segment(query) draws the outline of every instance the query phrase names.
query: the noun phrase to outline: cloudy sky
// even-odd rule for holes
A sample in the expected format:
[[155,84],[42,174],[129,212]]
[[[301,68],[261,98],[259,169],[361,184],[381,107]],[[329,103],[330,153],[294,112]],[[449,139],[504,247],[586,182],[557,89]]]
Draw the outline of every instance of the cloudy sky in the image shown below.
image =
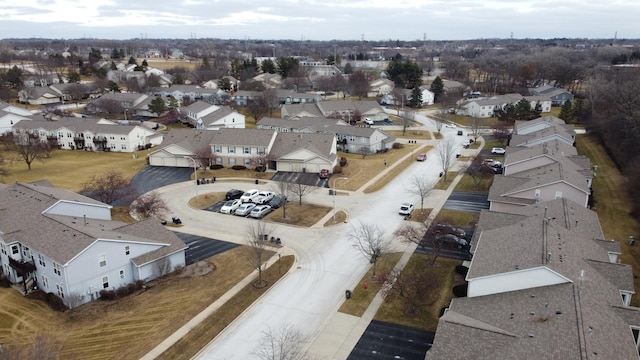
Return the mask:
[[140,37],[155,38],[194,38],[341,40],[413,40],[426,38],[430,40],[454,40],[488,38],[552,38],[556,37],[579,38],[614,38],[640,38],[640,28],[637,24],[640,7],[639,0],[369,0],[153,0],[0,0],[0,38],[81,38],[128,39]]

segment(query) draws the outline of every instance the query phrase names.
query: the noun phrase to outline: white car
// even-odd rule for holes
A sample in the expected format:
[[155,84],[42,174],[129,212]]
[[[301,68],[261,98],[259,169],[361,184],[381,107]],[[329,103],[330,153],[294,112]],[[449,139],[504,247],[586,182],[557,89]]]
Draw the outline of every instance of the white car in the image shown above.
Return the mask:
[[235,211],[235,215],[242,216],[246,216],[250,214],[250,213],[256,205],[257,204],[251,203],[244,203],[238,207]]
[[374,121],[372,121],[372,120],[368,118],[364,118],[364,123],[365,123],[369,125],[374,125]]
[[502,155],[506,152],[504,148],[492,148],[491,153],[494,154],[498,154]]
[[444,125],[446,128],[450,128],[455,129],[456,127],[456,125],[454,124],[447,123]]
[[268,203],[275,195],[275,193],[270,191],[260,191],[258,195],[253,201],[256,204],[268,204]]
[[410,203],[402,203],[400,207],[399,214],[402,215],[411,215],[412,212],[414,208],[414,204]]
[[235,210],[239,208],[239,207],[242,203],[240,200],[236,199],[234,200],[230,200],[225,202],[223,206],[221,207],[220,212],[226,214],[232,214]]
[[258,196],[259,192],[257,189],[249,189],[251,190],[247,190],[240,198],[240,199],[243,203],[248,202],[253,202],[256,197]]
[[249,215],[251,217],[260,219],[262,218],[272,211],[272,208],[268,205],[256,205],[252,210]]

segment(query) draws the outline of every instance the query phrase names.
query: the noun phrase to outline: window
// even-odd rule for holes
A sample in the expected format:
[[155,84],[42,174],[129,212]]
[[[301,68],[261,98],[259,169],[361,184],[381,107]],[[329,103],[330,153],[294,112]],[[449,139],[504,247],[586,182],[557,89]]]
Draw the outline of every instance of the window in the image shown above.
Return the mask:
[[109,136],[110,141],[111,140],[115,140],[115,137],[113,136]]
[[108,276],[104,276],[102,279],[103,287],[105,289],[109,287],[109,281]]
[[44,289],[48,289],[48,278],[46,276],[42,275],[42,286]]
[[19,250],[18,245],[13,245],[11,246],[12,254],[15,255],[19,253]]
[[229,158],[229,165],[236,165],[236,159],[234,158]]
[[258,154],[265,154],[265,147],[259,147],[258,150]]
[[72,133],[67,133],[67,137],[70,138],[74,137],[73,136]]
[[228,153],[235,153],[235,147],[233,147],[229,146],[228,149]]
[[125,247],[125,255],[130,255],[130,246],[128,245],[126,246]]
[[62,132],[58,132],[58,138],[62,138],[64,136]]
[[245,158],[244,160],[244,164],[245,166],[249,166],[251,163],[251,159]]
[[61,266],[58,264],[54,262],[53,265],[54,273],[60,276],[61,274]]
[[119,276],[122,281],[125,277],[125,273],[123,269],[119,271]]
[[122,144],[121,147],[122,150],[126,150],[127,148],[125,144]]
[[105,267],[107,265],[106,256],[107,255],[100,255],[99,258],[99,263],[100,267]]
[[244,147],[243,149],[243,153],[246,154],[251,154],[251,150],[250,147]]
[[222,147],[220,146],[214,146],[214,152],[217,153],[221,153],[222,151]]
[[557,198],[555,199],[562,198],[562,191],[556,191],[555,194],[555,198]]
[[7,255],[7,251],[6,246],[4,243],[0,243],[0,249],[2,253],[2,254]]
[[126,140],[126,137],[122,136],[121,137],[120,139],[123,141]]
[[39,263],[42,267],[46,267],[46,265],[44,257],[40,254],[38,254],[38,257]]
[[57,292],[57,294],[59,297],[64,299],[64,292],[63,288],[60,284],[56,284]]
[[215,163],[221,165],[223,164],[223,159],[219,157],[218,156],[215,160]]

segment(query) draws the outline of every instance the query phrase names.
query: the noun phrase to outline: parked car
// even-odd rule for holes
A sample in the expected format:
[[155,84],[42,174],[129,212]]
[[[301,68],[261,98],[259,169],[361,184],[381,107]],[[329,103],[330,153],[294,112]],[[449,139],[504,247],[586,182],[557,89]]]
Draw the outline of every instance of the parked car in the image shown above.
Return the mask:
[[245,216],[249,215],[251,211],[255,208],[256,204],[252,203],[244,203],[238,207],[235,211],[235,215],[241,216]]
[[319,173],[320,180],[321,179],[327,179],[329,176],[329,170],[327,169],[321,169]]
[[458,130],[457,133],[458,136],[463,136],[464,135],[462,130]]
[[451,128],[455,129],[456,127],[456,125],[454,124],[446,123],[445,126],[447,128]]
[[287,201],[285,196],[281,194],[278,194],[273,197],[273,198],[268,204],[272,209],[276,209],[282,206],[282,204],[286,201]]
[[225,196],[225,200],[230,200],[239,199],[244,193],[244,191],[237,189],[232,189],[228,191]]
[[466,240],[458,237],[452,234],[440,234],[435,236],[437,241],[441,241],[443,244],[447,244],[456,246],[459,248],[466,247],[468,244]]
[[471,144],[471,140],[469,139],[465,139],[462,144],[463,147],[468,149]]
[[272,208],[268,205],[256,205],[251,211],[249,215],[251,217],[259,219],[263,218],[265,216],[272,211]]
[[492,148],[491,153],[494,154],[498,154],[502,155],[506,152],[504,148]]
[[437,224],[436,225],[436,232],[440,234],[452,234],[458,237],[463,238],[466,236],[466,231],[463,229],[455,227],[452,225],[445,223],[439,223]]
[[412,212],[414,208],[414,204],[410,203],[402,203],[399,210],[399,214],[402,215],[410,215]]
[[238,199],[233,199],[235,200],[230,200],[225,202],[225,204],[221,207],[220,212],[226,214],[232,214],[235,210],[239,208],[239,207],[242,203],[242,201]]
[[374,121],[372,121],[372,120],[368,118],[364,118],[364,122],[369,125],[374,125]]
[[254,199],[258,196],[259,192],[257,189],[251,189],[247,191],[240,197],[240,200],[243,202],[253,202]]
[[423,162],[426,161],[427,158],[427,154],[423,153],[422,153],[417,156],[417,161]]
[[253,201],[256,204],[267,204],[275,195],[275,193],[270,191],[260,191],[258,195]]
[[484,159],[483,162],[483,164],[491,166],[500,166],[502,165],[500,161],[497,161],[493,159]]

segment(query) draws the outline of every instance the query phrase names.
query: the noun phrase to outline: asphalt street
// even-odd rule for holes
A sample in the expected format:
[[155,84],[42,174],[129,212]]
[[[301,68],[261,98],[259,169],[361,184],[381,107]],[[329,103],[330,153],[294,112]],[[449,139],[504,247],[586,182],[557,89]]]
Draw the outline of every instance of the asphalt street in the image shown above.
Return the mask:
[[374,320],[369,325],[366,330],[349,356],[347,360],[401,359],[408,360],[424,360],[426,351],[431,348],[436,333],[419,329]]

